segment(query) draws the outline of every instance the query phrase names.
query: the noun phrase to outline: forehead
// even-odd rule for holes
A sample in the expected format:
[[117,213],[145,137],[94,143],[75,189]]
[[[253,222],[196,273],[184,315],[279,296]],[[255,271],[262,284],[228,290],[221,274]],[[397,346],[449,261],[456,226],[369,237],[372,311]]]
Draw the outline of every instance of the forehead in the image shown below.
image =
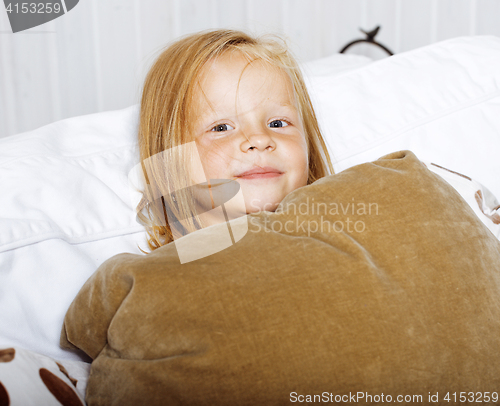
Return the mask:
[[250,60],[240,52],[228,52],[208,62],[202,69],[194,87],[194,92],[198,100],[213,103],[233,101],[233,103],[237,100],[244,103],[249,97],[266,100],[273,100],[282,104],[295,106],[295,99],[292,82],[285,70],[259,58]]

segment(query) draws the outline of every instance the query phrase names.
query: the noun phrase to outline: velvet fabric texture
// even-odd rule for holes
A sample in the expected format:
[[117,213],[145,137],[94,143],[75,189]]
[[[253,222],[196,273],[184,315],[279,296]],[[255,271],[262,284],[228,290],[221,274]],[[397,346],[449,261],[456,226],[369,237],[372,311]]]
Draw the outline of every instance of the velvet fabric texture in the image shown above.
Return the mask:
[[[147,255],[121,254],[107,260],[85,284],[67,311],[61,337],[62,346],[81,349],[93,358],[86,399],[89,405],[285,405],[302,395],[351,395],[359,392],[369,395],[422,395],[422,403],[429,403],[429,394],[439,393],[438,404],[455,404],[443,399],[447,392],[492,392],[500,390],[500,244],[449,184],[426,168],[411,151],[400,151],[318,180],[287,195],[276,212],[262,212],[248,215],[248,233],[229,248],[196,261],[180,264],[174,242]],[[226,223],[202,230],[214,239]]]

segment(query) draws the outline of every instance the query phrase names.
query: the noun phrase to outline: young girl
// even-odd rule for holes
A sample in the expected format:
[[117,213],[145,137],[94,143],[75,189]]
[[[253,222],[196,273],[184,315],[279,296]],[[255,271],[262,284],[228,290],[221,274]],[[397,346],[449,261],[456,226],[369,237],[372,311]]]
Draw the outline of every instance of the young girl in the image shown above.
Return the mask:
[[[298,65],[284,45],[271,37],[254,38],[240,31],[228,30],[217,30],[191,35],[177,41],[161,53],[146,77],[141,102],[139,134],[140,157],[146,185],[141,201],[137,207],[138,216],[147,228],[149,248],[153,250],[171,242],[178,237],[224,220],[214,216],[200,216],[216,206],[211,190],[217,186],[238,183],[244,198],[244,209],[232,208],[239,216],[264,210],[274,211],[287,194],[334,172],[332,164]],[[201,191],[209,189],[210,193],[205,199],[208,203],[204,205]],[[234,188],[225,190],[229,195]]]

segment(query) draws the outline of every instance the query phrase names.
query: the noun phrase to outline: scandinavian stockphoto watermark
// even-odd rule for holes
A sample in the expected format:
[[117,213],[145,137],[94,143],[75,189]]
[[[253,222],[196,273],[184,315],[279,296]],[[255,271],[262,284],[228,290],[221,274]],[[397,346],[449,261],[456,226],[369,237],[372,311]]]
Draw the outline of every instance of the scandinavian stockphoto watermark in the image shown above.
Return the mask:
[[[302,235],[307,233],[308,238],[315,233],[363,233],[368,229],[364,220],[366,216],[379,215],[379,207],[377,203],[371,202],[358,201],[352,196],[351,201],[333,202],[319,202],[312,198],[307,197],[306,200],[297,204],[294,202],[288,202],[283,210],[292,215],[293,220],[285,220],[271,221],[266,217],[263,218],[263,223],[255,217],[251,217],[250,220],[255,227],[252,228],[252,232],[283,232]],[[251,207],[253,204],[258,202],[252,202]]]
[[79,0],[38,0],[34,1],[18,0],[4,0],[5,9],[7,13],[13,34],[19,32],[44,24],[57,18],[65,14],[74,8],[78,4]]

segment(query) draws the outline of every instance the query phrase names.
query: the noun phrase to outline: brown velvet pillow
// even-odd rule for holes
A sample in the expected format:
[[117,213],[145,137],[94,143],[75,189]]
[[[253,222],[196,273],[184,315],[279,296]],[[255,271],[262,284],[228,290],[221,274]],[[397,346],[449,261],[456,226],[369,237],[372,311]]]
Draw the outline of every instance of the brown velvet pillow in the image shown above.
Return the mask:
[[[81,349],[94,359],[85,400],[91,405],[276,405],[311,400],[354,396],[362,404],[370,396],[392,396],[419,395],[423,404],[438,391],[438,404],[453,404],[453,392],[458,400],[461,392],[487,393],[500,390],[500,244],[452,187],[425,167],[411,151],[400,151],[321,179],[289,194],[275,213],[265,212],[247,215],[249,230],[239,242],[213,255],[181,265],[173,243],[146,255],[120,254],[106,261],[83,287],[67,312],[60,344]],[[214,239],[228,225],[222,224],[201,230]]]

